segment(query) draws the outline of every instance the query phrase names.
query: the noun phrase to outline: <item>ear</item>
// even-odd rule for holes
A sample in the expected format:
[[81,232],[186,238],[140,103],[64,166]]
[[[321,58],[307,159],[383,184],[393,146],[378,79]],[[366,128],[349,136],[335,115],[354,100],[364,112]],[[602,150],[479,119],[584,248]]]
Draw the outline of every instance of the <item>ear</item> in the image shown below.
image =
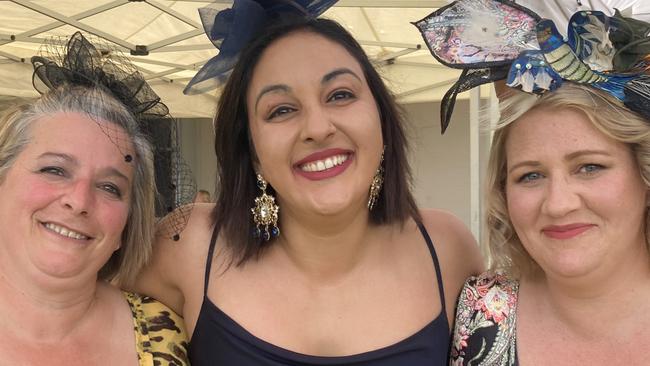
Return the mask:
[[260,166],[259,162],[253,162],[253,168],[255,175],[261,174],[260,175],[264,176],[263,170],[261,168],[261,164]]

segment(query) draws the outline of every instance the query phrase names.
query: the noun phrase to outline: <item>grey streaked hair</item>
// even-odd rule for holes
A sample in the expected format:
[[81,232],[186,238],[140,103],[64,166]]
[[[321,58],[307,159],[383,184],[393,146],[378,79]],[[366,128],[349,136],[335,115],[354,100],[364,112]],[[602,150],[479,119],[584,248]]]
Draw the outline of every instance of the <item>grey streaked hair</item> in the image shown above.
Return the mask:
[[109,122],[99,124],[110,139],[117,138],[117,134],[111,134],[111,124],[122,128],[130,138],[135,152],[132,162],[134,169],[134,179],[132,183],[132,192],[127,222],[122,234],[121,246],[101,269],[98,274],[98,279],[109,280],[115,279],[121,284],[130,284],[141,269],[148,261],[151,255],[155,226],[155,200],[156,194],[153,155],[152,147],[146,137],[141,131],[133,114],[119,101],[110,94],[98,88],[75,86],[62,86],[43,95],[39,98],[10,108],[4,112],[0,118],[0,183],[18,156],[30,141],[30,130],[34,123],[44,117],[59,113],[73,112],[83,114],[98,122]]

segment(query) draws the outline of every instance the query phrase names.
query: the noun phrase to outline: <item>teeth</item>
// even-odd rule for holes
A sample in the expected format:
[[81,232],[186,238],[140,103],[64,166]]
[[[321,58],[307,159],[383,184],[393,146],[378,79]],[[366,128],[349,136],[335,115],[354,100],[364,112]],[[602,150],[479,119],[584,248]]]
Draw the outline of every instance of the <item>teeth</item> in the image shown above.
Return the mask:
[[341,154],[343,155],[338,155],[330,157],[324,160],[320,160],[304,164],[300,168],[301,170],[307,172],[318,172],[333,168],[334,167],[340,165],[348,159],[348,154]]
[[45,223],[45,227],[54,232],[58,233],[58,234],[63,236],[80,240],[85,240],[89,239],[89,237],[73,231],[64,227],[60,226],[50,223]]
[[334,164],[331,158],[327,158],[325,161],[325,168],[328,169],[332,168],[334,165]]

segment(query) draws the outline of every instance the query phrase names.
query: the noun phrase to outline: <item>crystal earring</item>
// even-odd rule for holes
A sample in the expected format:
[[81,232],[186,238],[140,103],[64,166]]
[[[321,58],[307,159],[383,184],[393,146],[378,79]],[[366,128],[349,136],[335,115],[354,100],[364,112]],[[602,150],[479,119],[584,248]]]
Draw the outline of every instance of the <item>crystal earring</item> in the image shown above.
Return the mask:
[[369,210],[372,210],[377,200],[383,184],[383,180],[384,170],[383,166],[384,156],[384,151],[383,151],[380,159],[380,163],[373,178],[370,188],[369,194],[369,198],[367,206]]
[[272,196],[266,193],[267,183],[264,179],[261,174],[257,174],[257,186],[262,191],[261,195],[255,198],[255,203],[251,210],[256,227],[253,234],[255,238],[260,238],[264,241],[269,241],[273,237],[279,236],[280,231],[277,225],[278,218],[279,206],[275,204],[275,197]]

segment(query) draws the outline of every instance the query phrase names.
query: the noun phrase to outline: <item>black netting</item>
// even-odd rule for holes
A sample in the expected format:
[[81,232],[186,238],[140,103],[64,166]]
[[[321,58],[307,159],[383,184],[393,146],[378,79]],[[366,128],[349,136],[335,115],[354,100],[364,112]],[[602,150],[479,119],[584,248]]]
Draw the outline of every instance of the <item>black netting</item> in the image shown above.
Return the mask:
[[[38,55],[31,58],[34,67],[33,84],[39,93],[45,93],[50,89],[54,89],[64,85],[71,85],[101,88],[123,103],[135,117],[139,124],[140,131],[147,135],[153,146],[156,184],[159,194],[156,209],[157,216],[161,217],[170,212],[175,211],[174,215],[164,220],[159,230],[164,236],[177,238],[187,223],[196,190],[196,186],[191,171],[180,154],[175,121],[169,115],[169,110],[160,98],[146,82],[136,67],[113,46],[97,38],[93,38],[91,43],[81,32],[77,32],[69,38],[53,38],[41,47]],[[112,124],[98,123],[106,135],[121,151],[127,142],[122,140],[125,135]],[[125,154],[125,161],[131,161],[132,157]]]

